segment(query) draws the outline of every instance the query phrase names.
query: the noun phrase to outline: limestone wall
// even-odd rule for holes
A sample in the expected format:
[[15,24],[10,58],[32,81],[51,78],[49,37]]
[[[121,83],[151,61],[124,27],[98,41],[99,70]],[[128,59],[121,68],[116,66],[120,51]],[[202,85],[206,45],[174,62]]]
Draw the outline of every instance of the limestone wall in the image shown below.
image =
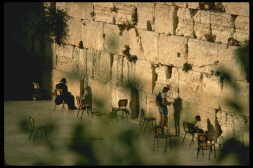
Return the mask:
[[[138,90],[140,108],[144,110],[147,115],[153,115],[159,120],[158,110],[155,104],[155,96],[165,84],[172,84],[171,98],[182,97],[183,103],[182,120],[199,113],[203,119],[203,128],[207,117],[214,123],[214,109],[220,105],[225,114],[231,112],[223,99],[233,95],[232,89],[226,85],[222,86],[218,79],[215,75],[211,75],[220,65],[229,69],[235,77],[236,82],[240,83],[242,103],[247,107],[244,111],[248,112],[249,83],[245,79],[245,75],[240,69],[234,58],[234,52],[237,46],[227,46],[228,39],[233,38],[241,43],[249,39],[249,3],[215,3],[215,9],[210,9],[208,3],[193,2],[189,3],[184,2],[150,3],[99,3],[83,2],[77,3],[57,2],[56,6],[67,10],[73,18],[69,23],[69,38],[66,46],[62,47],[55,45],[53,79],[53,86],[63,77],[67,78],[70,91],[76,96],[80,94],[80,80],[84,79],[86,85],[91,85],[94,97],[98,97],[105,101],[108,110],[117,105],[119,99],[125,98],[129,99],[128,107],[131,108],[131,91],[123,89],[119,84],[134,79],[139,81]],[[130,47],[129,54],[137,56],[137,62],[131,62],[124,56],[123,51],[126,45]],[[192,71],[185,72],[181,69],[185,63],[192,64]],[[130,24],[135,25],[126,30],[120,31],[119,25]],[[171,120],[173,126],[173,108],[169,107]],[[78,47],[80,40],[84,45],[84,50]]]

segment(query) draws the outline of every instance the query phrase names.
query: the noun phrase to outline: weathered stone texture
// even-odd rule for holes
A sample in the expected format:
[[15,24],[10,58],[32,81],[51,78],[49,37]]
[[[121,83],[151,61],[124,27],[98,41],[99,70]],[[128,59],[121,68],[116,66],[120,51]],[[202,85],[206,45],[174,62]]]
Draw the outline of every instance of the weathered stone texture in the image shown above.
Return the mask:
[[239,16],[237,16],[235,20],[235,31],[234,38],[238,40],[239,41],[243,42],[244,41],[249,40],[249,17]]
[[80,33],[82,30],[82,24],[80,20],[81,19],[79,19],[75,17],[71,19],[70,20],[68,26],[69,24],[69,35],[67,40],[66,43],[71,44],[78,46],[79,43],[82,39],[82,33]]
[[177,13],[178,19],[178,24],[176,30],[176,35],[182,35],[190,37],[194,37],[193,30],[194,32],[194,24],[193,19],[191,14],[190,9],[186,8],[179,8]]
[[211,24],[210,13],[209,11],[199,10],[198,10],[196,14],[194,16],[194,28],[195,34],[197,38],[197,39],[202,40],[206,40],[205,35],[207,35],[211,34]]
[[104,24],[104,36],[105,34],[104,40],[104,48],[107,52],[116,54],[120,54],[122,49],[123,49],[124,45],[123,46],[122,35],[120,38],[119,34],[119,30],[117,26],[115,25],[108,24]]
[[115,7],[117,8],[117,12],[115,12],[115,18],[116,24],[121,24],[127,22],[132,23],[132,16],[133,12],[137,5],[137,3],[124,3],[114,2]]
[[211,21],[211,25],[212,35],[216,35],[215,42],[218,42],[227,43],[228,39],[233,36],[232,35],[234,31],[234,26],[232,20],[232,16],[228,14],[219,13],[211,12],[210,15]]
[[183,37],[175,36],[170,36],[160,35],[159,38],[158,50],[159,56],[159,62],[166,64],[172,64],[176,66],[181,66],[186,62],[187,56],[187,39]]
[[143,59],[152,62],[157,62],[158,60],[157,49],[158,51],[158,34],[154,32],[146,31],[141,31],[143,30],[139,31],[139,34],[141,38],[141,44],[143,48],[143,55],[140,55],[140,59]]
[[199,2],[188,2],[187,5],[188,3],[188,8],[194,9],[198,9],[199,7]]
[[218,48],[218,57],[222,58],[220,64],[220,66],[224,67],[226,69],[233,75],[236,80],[245,80],[246,78],[245,74],[242,70],[239,64],[236,60],[235,54],[235,50],[239,47],[231,46],[228,49],[226,45],[219,45]]
[[82,12],[79,13],[79,16],[80,14],[82,19],[90,20],[92,19],[91,14],[91,13],[93,10],[93,4],[90,2],[79,2],[81,3],[77,3],[79,4],[79,8]]
[[222,4],[224,5],[226,13],[235,14],[233,15],[249,16],[249,2],[223,2]]
[[160,33],[173,34],[173,35],[175,34],[176,26],[176,21],[177,23],[176,16],[177,8],[174,6],[163,5],[157,4],[155,7],[155,31]]
[[135,77],[140,83],[140,90],[141,90],[147,93],[152,93],[152,75],[151,64],[147,61],[138,60],[136,63],[135,72]]
[[203,72],[209,72],[214,69],[213,68],[215,62],[220,60],[222,56],[223,55],[219,55],[218,57],[218,46],[219,44],[194,39],[190,39],[188,43],[188,59],[189,63],[193,64],[193,69],[195,70],[199,70]]
[[186,8],[188,4],[189,3],[183,2],[174,2],[173,4],[177,6],[182,8]]
[[83,40],[84,45],[88,48],[90,48],[98,50],[103,50],[103,45],[104,41],[103,34],[103,23],[99,22],[88,22],[84,27],[82,32],[83,36],[82,38]]
[[147,25],[149,21],[150,23],[152,30],[154,30],[154,18],[155,20],[154,11],[155,13],[154,8],[154,3],[138,3],[137,7],[138,9],[138,22],[137,26],[138,28],[147,30]]
[[92,4],[94,5],[94,6],[95,20],[96,21],[100,21],[108,23],[113,23],[113,17],[114,15],[112,11],[111,10],[113,7],[113,3],[111,2],[106,3],[100,2],[96,2]]
[[56,49],[56,67],[59,71],[60,70],[67,72],[72,71],[73,59],[73,51],[74,47],[70,45],[65,45],[67,46],[61,47],[57,46]]

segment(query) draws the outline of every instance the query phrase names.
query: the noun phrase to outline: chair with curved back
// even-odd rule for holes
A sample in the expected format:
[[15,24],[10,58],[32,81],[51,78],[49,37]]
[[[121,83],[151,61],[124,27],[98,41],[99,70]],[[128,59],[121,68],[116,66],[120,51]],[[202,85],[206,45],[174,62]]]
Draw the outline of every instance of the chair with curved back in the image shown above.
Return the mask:
[[192,137],[191,144],[194,143],[194,139],[195,133],[193,130],[191,130],[189,125],[191,124],[185,121],[183,123],[183,128],[185,133],[183,139],[182,143],[183,143],[187,134],[190,134]]

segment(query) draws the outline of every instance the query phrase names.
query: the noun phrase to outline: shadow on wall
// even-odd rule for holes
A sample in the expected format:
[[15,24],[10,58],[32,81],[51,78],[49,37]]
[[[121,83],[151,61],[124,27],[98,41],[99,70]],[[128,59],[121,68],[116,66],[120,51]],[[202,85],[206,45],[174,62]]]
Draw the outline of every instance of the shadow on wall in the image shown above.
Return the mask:
[[43,3],[6,3],[4,6],[4,12],[5,16],[4,23],[4,96],[5,100],[31,100],[32,96],[32,81],[39,81],[41,89],[43,94],[42,97],[45,98],[50,98],[51,94],[51,81],[52,53],[51,42],[49,36],[49,28],[47,28],[42,24],[45,16],[44,12]]

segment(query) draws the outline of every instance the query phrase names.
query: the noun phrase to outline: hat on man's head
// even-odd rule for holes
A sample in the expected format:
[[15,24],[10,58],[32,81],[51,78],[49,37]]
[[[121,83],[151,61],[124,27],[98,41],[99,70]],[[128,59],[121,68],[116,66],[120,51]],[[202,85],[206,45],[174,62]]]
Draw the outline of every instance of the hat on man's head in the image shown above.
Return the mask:
[[66,83],[66,79],[64,78],[62,78],[60,82],[62,83]]

